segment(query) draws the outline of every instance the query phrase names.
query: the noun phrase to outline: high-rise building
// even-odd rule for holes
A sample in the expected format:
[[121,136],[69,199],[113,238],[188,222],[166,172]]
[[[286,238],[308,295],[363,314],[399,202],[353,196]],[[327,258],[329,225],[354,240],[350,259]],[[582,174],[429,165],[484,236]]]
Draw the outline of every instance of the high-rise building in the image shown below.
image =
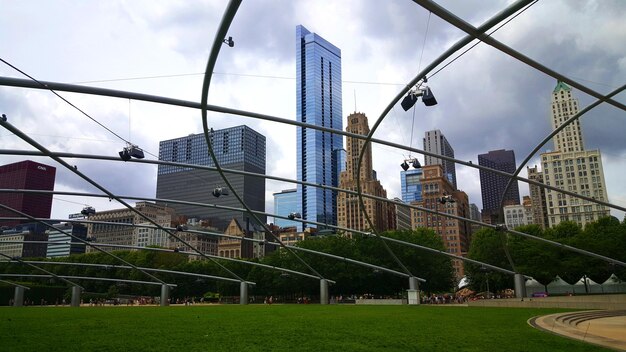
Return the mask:
[[[362,193],[386,198],[387,194],[380,181],[375,178],[373,170],[371,144],[367,145],[362,159],[360,173],[357,173],[358,164],[360,152],[366,142],[362,139],[347,137],[346,142],[347,159],[346,170],[340,174],[340,188],[357,192],[357,177],[359,181]],[[359,230],[367,230],[372,228],[362,213],[360,203],[356,195],[341,192],[338,197],[338,226]],[[395,216],[394,212],[395,208],[386,202],[364,197],[365,211],[372,222],[374,230],[383,231],[394,228]],[[348,116],[346,131],[354,134],[367,135],[370,131],[366,115],[362,113],[355,113]]]
[[[273,194],[274,198],[274,214],[282,216],[288,216],[292,213],[298,213],[301,205],[298,196],[297,189],[287,189]],[[274,218],[274,224],[282,228],[293,227],[297,228],[300,224],[300,222],[279,218]]]
[[[520,204],[520,198],[518,184],[515,180],[504,195],[505,188],[509,181],[508,177],[481,169],[479,172],[483,207],[482,216],[484,222],[490,223],[494,223],[498,221],[500,210],[500,203],[503,196],[504,200],[503,205],[515,205]],[[478,155],[478,159],[479,165],[489,167],[489,168],[513,174],[516,170],[515,153],[511,150],[495,150],[487,153]]]
[[[422,200],[411,203],[420,207],[468,219],[470,212],[467,193],[455,189],[445,174],[441,165],[429,165],[423,167],[422,188]],[[470,223],[412,208],[411,217],[412,229],[423,227],[432,229],[443,239],[447,252],[464,257],[469,249]],[[459,260],[453,260],[453,265],[457,279],[461,279],[464,274],[463,262]],[[441,203],[442,196],[450,196],[455,202]]]
[[[49,258],[64,257],[74,254],[78,254],[85,253],[86,249],[84,244],[80,243],[79,239],[85,240],[87,237],[87,227],[81,224],[61,223],[52,225],[54,229],[48,229],[46,232],[48,237],[47,252],[46,256]],[[68,235],[69,232],[72,236]]]
[[[0,188],[9,189],[42,190],[50,191],[54,190],[56,171],[55,167],[28,160],[20,162],[0,166]],[[0,203],[13,209],[18,210],[36,218],[50,218],[52,203],[53,194],[7,193],[0,193]],[[18,224],[28,222],[31,220],[0,220],[0,226],[12,227]],[[0,208],[0,217],[18,217],[22,216],[11,211]]]
[[[529,189],[531,204],[533,223],[540,226],[544,229],[549,228],[547,213],[547,206],[545,194],[545,189],[541,186],[529,183]],[[529,180],[543,183],[543,173],[538,168],[536,164],[534,167],[527,167],[528,178]]]
[[[342,116],[341,50],[318,35],[310,32],[301,25],[297,25],[296,30],[296,115],[297,121],[343,131]],[[339,177],[343,147],[343,139],[341,135],[301,127],[297,127],[297,180],[337,187],[339,183]],[[337,192],[315,187],[299,185],[297,187],[298,197],[301,201],[300,212],[303,219],[334,225],[337,223]]]
[[[454,151],[450,144],[440,130],[425,131],[425,136],[423,140],[423,149],[428,152],[452,158],[454,158]],[[436,165],[434,164],[442,165],[445,175],[455,188],[457,188],[455,163],[453,161],[445,160],[431,156],[426,155],[424,164],[427,165]]]
[[[557,129],[568,119],[578,113],[579,109],[578,102],[572,95],[571,88],[563,82],[558,81],[557,85],[553,91],[551,101],[551,125],[553,130]],[[556,151],[565,152],[576,152],[585,151],[584,147],[580,120],[576,119],[555,135],[553,140]]]
[[400,171],[401,181],[401,194],[403,202],[408,203],[421,200],[422,192],[421,178],[422,176],[422,168],[416,169],[409,169],[405,171]]
[[[233,194],[216,197],[211,194],[216,187],[227,187],[220,175],[217,171],[196,169],[167,165],[159,165],[158,169],[156,197],[162,199],[167,199],[239,208],[243,207]],[[256,173],[264,175],[266,171],[266,141],[265,137],[247,126],[238,126],[209,132],[213,149],[221,168]],[[203,134],[193,134],[188,136],[159,142],[159,160],[212,167],[213,163]],[[253,222],[253,218],[244,212],[217,208],[210,208],[188,204],[169,203],[164,201],[160,203],[175,209],[177,214],[192,218],[207,219],[210,226],[224,230],[233,218],[243,224]],[[227,177],[237,193],[242,197],[244,202],[253,210],[265,212],[265,178],[256,176],[227,173]],[[267,222],[265,216],[257,215],[263,223]]]
[[[579,120],[576,119],[555,135],[554,141],[555,151],[540,154],[543,167],[543,181],[546,185],[550,185],[601,201],[608,201],[607,191],[604,176],[601,154],[599,150],[585,150]],[[545,191],[548,225],[553,227],[563,221],[574,221],[583,226],[602,217],[611,215],[609,209],[605,206],[589,201],[547,189]],[[552,93],[550,118],[553,129],[558,128],[570,118],[579,112],[578,101],[574,98],[571,87],[559,81]]]

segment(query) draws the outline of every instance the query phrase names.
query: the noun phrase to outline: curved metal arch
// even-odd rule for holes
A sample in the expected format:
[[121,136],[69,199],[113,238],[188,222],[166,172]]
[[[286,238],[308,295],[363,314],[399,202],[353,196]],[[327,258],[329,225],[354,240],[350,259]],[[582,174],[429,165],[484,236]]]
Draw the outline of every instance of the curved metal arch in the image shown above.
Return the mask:
[[[566,250],[593,257],[607,262],[626,267],[626,263],[620,261],[615,259],[554,241],[515,230],[508,230],[508,232],[551,245]],[[398,205],[450,218],[475,224],[481,226],[496,229],[495,225],[488,224],[475,220],[461,217],[456,215],[438,212],[438,211],[413,205],[386,199],[381,197],[371,196],[374,199],[385,201]],[[147,198],[124,196],[120,198],[138,200],[162,201],[207,207],[214,207],[242,212],[246,210],[240,208],[210,205],[200,203],[172,200],[167,200],[156,198]],[[85,193],[54,191],[24,190],[27,193],[45,193],[101,197],[107,197],[103,195],[96,195]],[[370,232],[358,231],[353,229],[332,225],[326,225],[334,229],[366,235],[370,235]],[[287,217],[279,215],[252,210],[257,214],[282,218],[287,220]],[[441,254],[460,260],[465,260],[465,257],[457,256],[443,251]],[[432,248],[416,245],[409,242],[405,243],[415,247],[430,251]],[[322,226],[326,224],[312,221],[306,222]],[[0,192],[15,192],[15,190],[8,190],[0,189]],[[228,235],[215,233],[215,235],[228,237]],[[301,218],[293,221],[304,222]],[[389,237],[379,236],[383,239],[387,239]],[[260,242],[260,240],[248,239],[250,240]],[[71,222],[67,220],[59,220],[62,221]]]
[[[231,258],[222,257],[206,254],[216,259],[217,259],[261,267],[268,269],[284,272],[287,272],[292,274],[315,279],[320,279],[316,276],[286,268],[254,262]],[[100,246],[109,248],[130,249],[171,253],[173,250],[169,249],[149,247],[144,247],[125,245],[109,244],[99,243]],[[42,244],[53,243],[48,241],[6,241],[5,243],[40,243]],[[183,251],[176,252],[185,255],[198,255],[195,252]],[[67,222],[83,222],[78,220],[63,220]],[[149,225],[141,225],[143,227],[156,228]],[[81,243],[67,243],[74,245],[84,245]],[[327,280],[332,283],[337,283],[332,280]],[[120,223],[113,223],[117,225],[123,225]],[[59,242],[52,242],[55,244],[59,244]],[[140,227],[140,225],[133,225],[137,227]],[[237,239],[241,239],[238,236]],[[254,239],[248,239],[255,241]]]
[[[350,263],[382,271],[398,276],[406,277],[410,277],[410,275],[381,266],[353,259],[347,257],[343,257],[327,253],[289,245],[283,245],[295,251],[301,251],[344,261]],[[225,238],[259,243],[265,245],[270,245],[280,247],[280,243],[257,239],[228,235],[216,232],[210,231],[186,230],[186,232],[212,236]],[[71,223],[101,224],[108,225],[114,225],[122,227],[133,227],[157,229],[152,225],[117,223],[78,219],[48,219],[55,221]],[[274,270],[288,272],[312,278],[319,279],[319,277],[285,268],[258,263],[207,254],[213,258],[260,266]],[[147,250],[169,252],[174,251],[170,249],[111,244],[97,243],[102,247],[128,249]],[[45,243],[83,245],[83,243],[64,243],[44,241],[6,241],[5,243]],[[25,218],[10,218],[2,217],[1,220],[22,220]],[[182,253],[188,255],[196,255],[192,252],[180,251],[177,253]],[[245,211],[244,209],[238,208],[229,208],[232,210]],[[420,281],[426,282],[424,278],[415,277]],[[336,281],[326,279],[332,283]]]
[[[132,212],[138,215],[142,218],[156,226],[190,248],[194,249],[199,255],[204,256],[204,254],[196,248],[185,241],[174,233],[167,230],[157,223],[108,190],[81,172],[75,167],[69,165],[62,159],[51,154],[49,150],[6,121],[0,120],[0,125],[1,125],[29,144],[48,156],[90,184],[117,201]],[[220,264],[215,262],[220,268],[241,281],[245,281],[236,274]],[[164,282],[155,276],[145,272],[143,273],[165,285],[165,282]],[[6,209],[10,209],[1,204]],[[206,258],[212,261],[214,259]],[[131,265],[133,264],[127,263],[125,263]]]
[[[39,220],[25,213],[12,208],[7,206],[3,204],[0,204],[0,208],[11,211],[24,217],[32,221],[35,221],[53,230],[58,231],[87,245],[89,245],[95,249],[104,253],[110,256],[119,261],[129,265],[134,266],[134,265],[118,257],[111,253],[104,251],[82,239],[64,230],[60,230],[49,224],[41,220]],[[146,275],[156,280],[161,284],[166,284],[165,282],[157,277],[145,272],[137,269]]]
[[[135,270],[133,267],[124,265],[85,263],[69,262],[47,261],[42,261],[26,260],[22,262],[33,264],[51,265],[72,266],[95,267],[110,269],[128,269]],[[147,271],[179,275],[191,276],[211,279],[221,281],[226,281],[240,283],[240,281],[235,279],[224,277],[198,273],[169,270],[144,267],[138,267],[141,269]],[[256,282],[245,281],[246,284],[251,285],[256,285]],[[60,242],[47,242],[57,244]]]
[[[46,86],[55,90],[137,100],[191,108],[200,109],[199,103],[137,93],[59,83],[55,82],[39,81]],[[275,122],[327,132],[358,139],[365,140],[367,136],[286,119],[240,110],[208,105],[207,110]],[[434,157],[461,165],[510,178],[513,175],[503,171],[461,160],[437,154],[416,148],[408,147],[400,144],[378,139],[371,137],[370,142],[406,151]],[[598,200],[554,187],[518,176],[514,178],[519,181],[556,191],[578,198],[606,206],[610,208],[626,212],[626,207]],[[0,85],[36,89],[48,89],[28,80],[4,77],[0,77]],[[286,182],[297,183],[301,181],[280,178],[275,176],[263,175],[234,170],[221,169],[225,172],[229,172],[262,177]],[[0,150],[0,154],[31,155],[46,155],[40,152],[30,151]],[[84,154],[62,153],[56,152],[51,154],[61,157],[84,158]],[[302,183],[304,185],[336,190],[340,189],[325,185]],[[95,159],[121,161],[118,157],[90,156]],[[144,163],[157,163],[156,161],[131,159],[127,162]],[[158,161],[167,165],[192,167],[186,164]],[[193,167],[207,169],[216,171],[216,168],[194,165]]]
[[15,287],[19,287],[28,290],[30,290],[30,287],[25,286],[5,280],[0,280],[0,283],[2,283],[10,285]]
[[[602,98],[595,101],[595,102],[581,110],[576,114],[572,116],[543,139],[527,156],[520,164],[518,168],[512,176],[514,177],[518,175],[523,169],[534,155],[548,142],[558,133],[562,131],[566,127],[583,116],[583,115],[599,105],[605,102],[610,98],[620,93],[626,89],[626,85],[623,85]],[[504,208],[504,196],[511,186],[514,178],[510,178],[504,190],[500,203],[500,209]],[[504,215],[501,209],[500,218],[502,220]]]
[[0,252],[0,256],[4,257],[12,261],[18,262],[18,263],[32,267],[39,271],[43,272],[47,274],[73,286],[77,286],[82,288],[83,287],[73,282],[46,270],[36,265],[27,263],[20,258],[13,258],[5,254]]
[[[370,130],[361,148],[359,155],[356,174],[360,175],[364,155],[371,142],[371,139],[386,116],[403,96],[421,80],[425,78],[427,74],[437,66],[473,40],[472,35],[467,35],[449,48],[442,54],[428,65],[420,72],[393,98],[391,102],[383,111]],[[475,31],[482,34],[531,2],[533,0],[519,0],[488,20]],[[360,180],[357,176],[356,183],[361,213],[365,218],[372,229],[378,238],[378,234],[371,220],[365,210],[366,208],[362,195],[362,189]],[[385,241],[382,241],[387,251],[393,258],[406,272],[410,273],[404,264],[397,258],[393,252],[387,245]]]
[[[30,274],[12,274],[0,273],[0,277],[22,277],[45,278],[58,278],[62,280],[71,279],[81,280],[104,281],[120,282],[141,284],[152,285],[158,285],[160,286],[165,285],[171,287],[177,287],[177,284],[162,284],[157,282],[151,281],[143,281],[123,279],[102,278],[86,277],[80,276],[58,275],[52,275]],[[74,285],[77,286],[82,288],[82,286]]]
[[293,251],[285,247],[282,242],[269,228],[264,222],[260,220],[239,194],[225,175],[214,152],[209,134],[209,130],[207,114],[207,104],[210,85],[213,72],[219,52],[222,46],[223,40],[241,3],[241,0],[231,0],[228,5],[224,14],[213,42],[205,71],[202,89],[201,102],[200,104],[203,128],[203,132],[210,156],[219,174],[230,190],[251,217],[270,234],[279,243],[285,248],[307,268],[321,279],[325,279],[322,275]]

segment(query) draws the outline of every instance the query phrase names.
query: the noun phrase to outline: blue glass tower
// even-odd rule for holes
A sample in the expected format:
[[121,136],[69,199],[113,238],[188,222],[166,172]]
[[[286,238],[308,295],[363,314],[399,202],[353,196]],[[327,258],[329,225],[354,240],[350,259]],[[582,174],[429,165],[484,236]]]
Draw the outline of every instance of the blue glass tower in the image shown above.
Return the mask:
[[[313,124],[343,131],[342,118],[341,52],[342,51],[316,34],[310,32],[299,24],[296,28],[296,79],[297,121]],[[343,147],[343,139],[341,135],[309,129],[297,127],[297,180],[338,187]],[[303,219],[336,225],[337,221],[337,192],[314,187],[297,185],[297,196],[301,203],[300,211]]]
[[[287,189],[277,193],[273,193],[274,199],[274,214],[283,216],[287,216],[291,213],[295,212],[299,212],[300,204],[299,199],[297,196],[297,189]],[[298,227],[300,224],[300,222],[283,219],[279,218],[274,218],[274,224],[283,228],[288,227]]]
[[421,168],[419,169],[410,169],[406,171],[401,171],[401,179],[402,201],[408,203],[422,200],[422,185],[420,179],[423,173]]

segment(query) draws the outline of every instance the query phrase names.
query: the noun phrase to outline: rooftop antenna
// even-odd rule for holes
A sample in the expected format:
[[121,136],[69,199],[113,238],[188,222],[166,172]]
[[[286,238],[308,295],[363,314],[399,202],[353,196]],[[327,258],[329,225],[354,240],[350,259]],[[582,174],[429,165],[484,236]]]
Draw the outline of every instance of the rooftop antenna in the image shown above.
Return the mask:
[[355,113],[357,112],[357,108],[356,97],[356,89],[354,89],[354,97],[355,109]]

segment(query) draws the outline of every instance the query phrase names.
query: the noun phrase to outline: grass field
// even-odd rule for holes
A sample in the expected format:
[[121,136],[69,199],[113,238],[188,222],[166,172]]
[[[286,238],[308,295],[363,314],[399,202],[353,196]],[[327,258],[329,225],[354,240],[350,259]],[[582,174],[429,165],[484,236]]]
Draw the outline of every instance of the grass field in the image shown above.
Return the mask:
[[134,307],[84,307],[80,308],[58,307],[0,307],[0,351],[254,351],[570,351],[604,351],[604,349],[533,329],[526,323],[529,317],[559,312],[553,309],[483,308],[431,306],[258,305],[217,305],[211,306]]

